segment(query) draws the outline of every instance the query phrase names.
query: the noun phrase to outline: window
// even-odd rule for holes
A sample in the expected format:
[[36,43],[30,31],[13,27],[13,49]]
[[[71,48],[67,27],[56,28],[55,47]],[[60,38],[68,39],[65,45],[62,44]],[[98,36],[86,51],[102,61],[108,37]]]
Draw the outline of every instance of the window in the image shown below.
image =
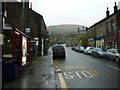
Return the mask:
[[107,33],[108,35],[111,34],[110,26],[108,22],[106,25]]
[[111,32],[114,33],[115,33],[115,23],[113,22],[111,22]]
[[111,50],[113,51],[111,52],[115,54],[116,53],[115,50]]
[[103,34],[103,29],[101,24],[100,26],[100,36],[104,35]]
[[99,28],[97,26],[97,37],[99,37]]
[[53,49],[53,51],[64,51],[65,50],[63,46],[54,46]]
[[113,51],[111,49],[107,51],[110,53]]
[[120,54],[120,50],[116,50],[118,51],[116,52]]

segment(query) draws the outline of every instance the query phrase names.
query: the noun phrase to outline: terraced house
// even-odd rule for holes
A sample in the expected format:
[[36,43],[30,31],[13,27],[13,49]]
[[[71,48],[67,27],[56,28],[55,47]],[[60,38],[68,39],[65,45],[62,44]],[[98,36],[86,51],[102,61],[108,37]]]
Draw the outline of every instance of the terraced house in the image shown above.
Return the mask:
[[38,13],[33,10],[32,9],[32,3],[30,7],[29,2],[29,0],[24,0],[24,2],[18,2],[17,0],[13,0],[13,2],[2,2],[3,10],[2,9],[3,15],[3,29],[2,31],[4,36],[3,53],[3,59],[4,63],[6,60],[11,60],[11,62],[15,60],[13,60],[14,58],[17,63],[17,66],[20,72],[20,70],[24,69],[22,68],[28,66],[34,57],[45,55],[47,52],[48,38],[49,40],[48,31],[46,25],[44,21],[44,19],[42,15]]
[[118,5],[117,7],[116,3],[115,1],[114,12],[114,13],[110,15],[109,14],[110,12],[107,6],[106,16],[107,17],[98,22],[93,25],[87,29],[87,36],[88,42],[88,46],[98,47],[106,49],[111,48],[120,48],[119,42],[120,36],[120,31],[119,33],[120,29],[119,31],[120,25],[119,26],[120,22],[119,24],[120,20],[119,22],[120,18],[120,10],[118,10]]

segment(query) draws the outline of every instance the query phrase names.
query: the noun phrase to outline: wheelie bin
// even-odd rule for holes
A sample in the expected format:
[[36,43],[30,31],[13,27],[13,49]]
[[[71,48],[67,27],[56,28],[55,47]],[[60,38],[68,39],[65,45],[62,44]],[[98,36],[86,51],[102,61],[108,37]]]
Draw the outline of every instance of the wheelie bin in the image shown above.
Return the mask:
[[10,59],[12,60],[5,60],[3,64],[3,76],[4,80],[16,80],[17,78],[17,64],[16,64],[14,59]]

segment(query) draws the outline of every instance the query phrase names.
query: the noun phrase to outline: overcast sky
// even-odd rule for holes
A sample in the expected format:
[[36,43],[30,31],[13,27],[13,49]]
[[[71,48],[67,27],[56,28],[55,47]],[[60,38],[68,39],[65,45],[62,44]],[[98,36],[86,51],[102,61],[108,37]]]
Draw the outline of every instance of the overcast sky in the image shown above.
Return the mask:
[[100,21],[101,20],[106,17],[106,13],[107,7],[109,7],[110,13],[111,15],[113,12],[114,2],[116,2],[118,6],[118,1],[120,1],[120,0],[30,0],[31,3],[32,1],[32,6],[33,10],[42,15],[47,26],[53,25],[66,24],[75,24],[84,25],[88,27],[89,27],[95,23]]

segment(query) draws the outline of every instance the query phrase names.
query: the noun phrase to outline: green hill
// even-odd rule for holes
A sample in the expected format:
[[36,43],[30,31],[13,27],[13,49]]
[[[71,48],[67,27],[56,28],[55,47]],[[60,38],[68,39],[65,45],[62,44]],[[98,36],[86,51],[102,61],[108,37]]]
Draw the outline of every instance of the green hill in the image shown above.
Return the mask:
[[63,34],[73,33],[77,33],[79,27],[80,31],[81,30],[85,29],[83,27],[83,25],[69,24],[64,24],[62,25],[58,25],[48,26],[48,30],[52,31],[50,32],[55,32]]

